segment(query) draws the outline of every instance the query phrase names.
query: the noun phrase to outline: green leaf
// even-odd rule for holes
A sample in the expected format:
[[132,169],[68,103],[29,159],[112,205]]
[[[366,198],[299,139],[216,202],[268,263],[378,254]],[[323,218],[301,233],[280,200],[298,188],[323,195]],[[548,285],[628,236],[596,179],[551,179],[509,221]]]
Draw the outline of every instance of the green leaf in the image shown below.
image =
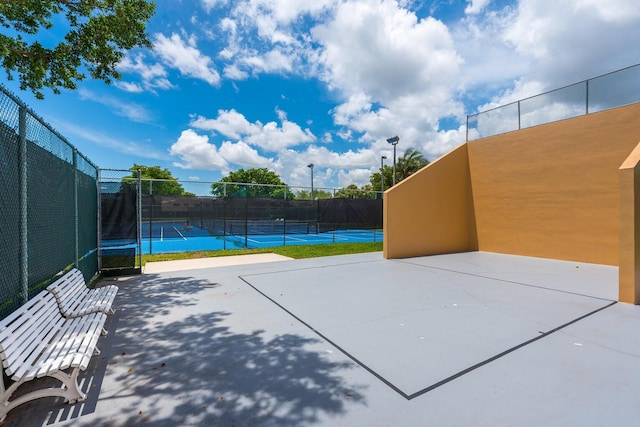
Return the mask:
[[[21,90],[30,90],[41,100],[44,96],[42,89],[47,88],[58,94],[62,88],[77,89],[77,83],[87,77],[80,70],[86,68],[92,78],[110,82],[121,77],[116,68],[126,51],[138,47],[150,48],[151,44],[146,29],[146,25],[155,12],[155,3],[145,0],[13,0],[0,2],[0,26],[12,30],[13,36],[0,35],[1,63],[9,79],[18,78]],[[37,41],[29,42],[24,40],[37,40],[38,34],[51,28],[53,16],[66,18],[69,29],[62,39],[49,46],[44,46]]]

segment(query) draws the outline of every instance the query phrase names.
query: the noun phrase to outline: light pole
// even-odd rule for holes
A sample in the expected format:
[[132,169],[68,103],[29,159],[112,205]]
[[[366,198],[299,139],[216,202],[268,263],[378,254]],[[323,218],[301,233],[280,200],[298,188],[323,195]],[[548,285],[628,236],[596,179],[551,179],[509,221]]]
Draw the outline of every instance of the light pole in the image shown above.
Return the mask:
[[314,192],[314,181],[313,177],[314,165],[315,164],[311,163],[306,166],[311,169],[311,200],[315,199],[314,198],[313,196]]
[[399,141],[399,137],[397,135],[395,136],[387,139],[387,142],[393,145],[393,174],[393,186],[395,186],[396,174],[396,145],[397,145]]
[[382,157],[381,155],[381,191],[384,192],[384,165],[383,161],[388,158],[387,157],[383,155]]

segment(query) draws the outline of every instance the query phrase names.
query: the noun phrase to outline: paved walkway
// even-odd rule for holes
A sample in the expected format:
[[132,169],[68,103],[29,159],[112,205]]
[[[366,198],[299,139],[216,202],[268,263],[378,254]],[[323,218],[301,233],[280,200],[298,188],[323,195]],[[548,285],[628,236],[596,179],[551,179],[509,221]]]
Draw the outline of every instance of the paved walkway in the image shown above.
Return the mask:
[[144,274],[154,274],[168,272],[229,266],[253,264],[291,260],[291,258],[272,253],[266,253],[264,254],[253,254],[230,256],[204,258],[183,260],[155,262],[147,262],[144,269]]
[[102,351],[83,375],[83,389],[88,391],[88,400],[72,407],[49,398],[26,404],[9,413],[6,425],[137,426],[543,426],[636,425],[640,406],[640,307],[616,303],[618,268],[478,252],[386,261],[377,253],[152,273],[115,281],[121,287],[116,302],[117,312],[108,319],[109,334],[98,343]]

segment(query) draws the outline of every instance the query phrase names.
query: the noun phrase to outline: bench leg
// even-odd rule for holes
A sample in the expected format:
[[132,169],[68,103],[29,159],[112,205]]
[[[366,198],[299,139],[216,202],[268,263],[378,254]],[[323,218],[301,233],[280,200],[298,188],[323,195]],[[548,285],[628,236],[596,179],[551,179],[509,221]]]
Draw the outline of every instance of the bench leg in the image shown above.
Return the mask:
[[79,401],[86,399],[86,394],[81,391],[78,385],[77,380],[79,373],[79,368],[75,368],[68,374],[61,371],[48,375],[57,379],[63,383],[62,387],[42,389],[30,392],[15,399],[10,401],[12,394],[26,381],[17,381],[5,390],[2,386],[2,400],[0,403],[0,422],[2,422],[10,410],[24,403],[37,399],[45,397],[63,397],[67,403],[74,404]]
[[79,368],[74,368],[70,374],[60,371],[49,375],[59,380],[64,384],[65,388],[65,393],[62,395],[69,404],[74,404],[79,401],[86,400],[86,394],[81,391],[78,384],[77,380],[80,370]]

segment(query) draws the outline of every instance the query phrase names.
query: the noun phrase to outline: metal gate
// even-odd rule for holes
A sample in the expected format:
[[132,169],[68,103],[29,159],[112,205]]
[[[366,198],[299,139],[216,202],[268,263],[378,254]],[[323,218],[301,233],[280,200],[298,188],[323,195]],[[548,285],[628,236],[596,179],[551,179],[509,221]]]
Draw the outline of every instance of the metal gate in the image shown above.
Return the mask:
[[139,171],[108,169],[99,169],[99,178],[100,203],[99,216],[99,269],[105,275],[117,275],[140,274],[142,270],[141,223],[141,183]]

